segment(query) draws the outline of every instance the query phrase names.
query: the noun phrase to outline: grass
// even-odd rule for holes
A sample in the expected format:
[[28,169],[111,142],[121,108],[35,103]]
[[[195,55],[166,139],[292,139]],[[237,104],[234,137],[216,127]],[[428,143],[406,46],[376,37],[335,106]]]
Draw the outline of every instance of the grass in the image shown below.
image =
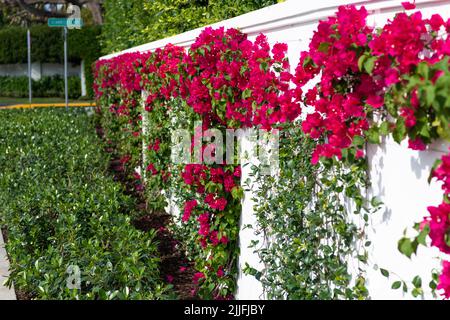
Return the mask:
[[[4,97],[0,97],[0,106],[3,106],[19,104],[26,104],[29,102],[28,98],[18,98]],[[62,98],[54,97],[34,97],[36,98],[32,98],[32,103],[63,103],[66,101]],[[90,102],[90,100],[84,100],[78,99],[80,100],[69,99],[69,102]]]

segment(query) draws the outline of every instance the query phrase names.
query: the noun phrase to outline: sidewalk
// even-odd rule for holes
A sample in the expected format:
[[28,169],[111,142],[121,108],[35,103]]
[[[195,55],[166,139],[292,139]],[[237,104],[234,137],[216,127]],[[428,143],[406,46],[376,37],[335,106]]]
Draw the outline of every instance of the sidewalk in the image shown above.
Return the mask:
[[4,247],[4,242],[3,237],[1,231],[0,232],[0,300],[16,300],[15,292],[13,286],[10,290],[9,288],[4,286],[3,284],[9,274],[9,263],[7,259],[7,256],[6,251]]

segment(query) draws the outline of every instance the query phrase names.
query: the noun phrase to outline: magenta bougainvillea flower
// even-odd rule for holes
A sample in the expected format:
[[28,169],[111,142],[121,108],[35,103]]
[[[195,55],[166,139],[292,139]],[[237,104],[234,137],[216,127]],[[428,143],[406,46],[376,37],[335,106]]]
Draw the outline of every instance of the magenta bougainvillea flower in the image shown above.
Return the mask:
[[450,253],[450,247],[448,244],[450,233],[450,204],[446,203],[442,203],[437,207],[430,206],[428,209],[430,216],[426,218],[430,228],[429,236],[431,239],[431,245],[437,247],[441,251],[445,253]]
[[408,147],[413,150],[415,150],[422,151],[426,149],[426,145],[425,144],[420,138],[415,138],[417,139],[409,139],[408,143]]
[[403,2],[401,3],[405,10],[411,10],[416,8],[415,1],[411,2],[413,3],[409,2]]
[[435,177],[438,181],[442,182],[442,188],[445,194],[448,195],[450,194],[450,152],[449,154],[443,155],[441,159],[441,163],[438,166],[433,172],[433,177]]
[[450,262],[448,261],[444,261],[443,264],[443,269],[441,274],[439,277],[439,283],[436,289],[443,290],[443,295],[446,299],[450,299]]
[[194,198],[193,200],[187,201],[184,206],[184,211],[182,219],[183,222],[187,222],[189,219],[191,215],[193,210],[198,204],[196,200]]

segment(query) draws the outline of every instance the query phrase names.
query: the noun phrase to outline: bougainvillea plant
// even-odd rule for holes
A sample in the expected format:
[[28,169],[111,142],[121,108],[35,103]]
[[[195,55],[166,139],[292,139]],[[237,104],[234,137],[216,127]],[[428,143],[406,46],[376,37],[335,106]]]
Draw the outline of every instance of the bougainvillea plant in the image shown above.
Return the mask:
[[[206,28],[199,36],[191,47],[183,62],[185,74],[186,95],[182,97],[202,121],[202,129],[214,128],[224,131],[228,128],[242,128],[258,126],[269,129],[278,124],[296,118],[300,113],[300,109],[294,100],[293,91],[290,87],[291,74],[287,71],[289,66],[286,57],[287,45],[277,44],[271,49],[264,35],[259,35],[254,42],[249,41],[246,35],[235,29],[216,29]],[[196,281],[203,284],[202,296],[218,298],[231,298],[235,292],[236,256],[238,252],[237,237],[239,231],[240,201],[243,193],[240,184],[241,169],[237,163],[226,163],[219,165],[187,164],[182,172],[183,181],[195,191],[194,199],[188,199],[184,205],[183,222],[195,217],[200,227],[197,239],[204,250],[205,254],[198,265],[200,271],[197,275]]]
[[[414,150],[425,150],[428,145],[437,139],[450,139],[450,74],[449,65],[450,43],[450,20],[446,21],[437,13],[425,20],[419,10],[411,14],[400,12],[381,29],[375,30],[366,25],[367,10],[363,7],[346,6],[340,8],[335,16],[321,22],[311,41],[309,50],[301,53],[301,61],[296,71],[295,82],[300,88],[297,92],[305,105],[312,107],[313,111],[302,124],[304,132],[314,139],[323,139],[324,143],[319,144],[314,151],[312,160],[315,164],[321,159],[336,157],[353,163],[364,155],[363,147],[365,142],[380,143],[380,137],[392,134],[393,139],[399,143],[408,137],[408,147]],[[447,194],[439,207],[429,207],[430,216],[425,219],[433,245],[448,253],[449,213]],[[448,267],[446,262],[438,287],[444,290],[445,297],[449,298]],[[402,239],[399,245],[401,251],[410,256],[417,246],[417,242]],[[436,178],[443,180],[449,168],[442,164],[434,172]],[[320,74],[319,82],[304,94],[301,89],[306,84]],[[404,9],[415,9],[414,4],[404,3]]]

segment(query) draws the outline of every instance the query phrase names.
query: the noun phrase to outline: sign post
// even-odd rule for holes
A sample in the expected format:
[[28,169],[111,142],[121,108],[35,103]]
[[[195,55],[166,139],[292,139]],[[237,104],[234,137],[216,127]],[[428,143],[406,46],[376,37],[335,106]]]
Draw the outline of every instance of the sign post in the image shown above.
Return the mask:
[[48,27],[63,27],[64,47],[64,80],[65,98],[65,102],[66,112],[68,109],[68,58],[67,60],[68,53],[67,38],[68,32],[68,28],[81,28],[82,24],[82,18],[48,18]]
[[31,39],[30,30],[28,27],[27,32],[27,50],[28,70],[28,78],[29,104],[31,104],[32,100],[32,86],[31,67]]
[[68,65],[67,56],[67,27],[64,27],[64,76],[65,96],[65,107],[67,112],[68,110],[68,72],[67,67],[68,69],[67,63]]

